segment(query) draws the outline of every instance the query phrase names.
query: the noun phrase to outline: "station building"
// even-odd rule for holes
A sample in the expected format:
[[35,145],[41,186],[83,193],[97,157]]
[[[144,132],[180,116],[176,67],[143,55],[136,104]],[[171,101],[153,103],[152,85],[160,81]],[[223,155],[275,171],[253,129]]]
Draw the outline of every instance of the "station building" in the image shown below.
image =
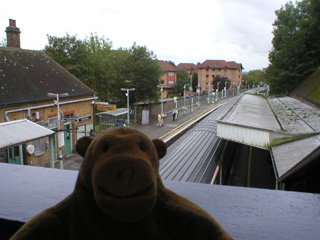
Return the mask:
[[[93,127],[93,103],[96,99],[95,92],[80,81],[42,51],[25,50],[20,48],[20,29],[16,27],[16,21],[10,18],[9,25],[6,29],[7,37],[7,47],[0,47],[0,123],[7,123],[14,121],[25,119],[55,132],[53,136],[54,160],[58,159],[72,153],[77,139],[87,134]],[[48,136],[39,135],[34,137],[32,141],[13,142],[9,144],[0,144],[0,162],[40,166],[48,166],[49,153],[50,147]],[[10,133],[2,138],[10,137]],[[19,134],[23,135],[25,133],[21,132]]]

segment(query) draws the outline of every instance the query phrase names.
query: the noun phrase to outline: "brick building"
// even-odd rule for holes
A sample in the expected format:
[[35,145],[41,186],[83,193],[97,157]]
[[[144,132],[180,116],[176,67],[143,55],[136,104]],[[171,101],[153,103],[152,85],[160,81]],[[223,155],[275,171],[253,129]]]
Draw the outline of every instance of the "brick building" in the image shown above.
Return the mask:
[[[15,20],[10,20],[10,26],[6,28],[7,36],[7,47],[0,47],[0,122],[7,122],[22,119],[27,119],[43,126],[56,132],[54,148],[55,152],[55,158],[57,159],[72,153],[77,139],[87,134],[93,127],[93,107],[92,102],[96,99],[95,92],[80,81],[52,59],[41,51],[24,50],[20,48],[20,30],[16,26]],[[0,149],[0,161],[3,162],[41,166],[47,166],[49,158],[48,138],[42,138],[30,143],[23,143],[23,155],[17,149],[22,146],[16,146],[11,149]],[[26,145],[33,145],[35,149],[33,154],[26,152]],[[57,121],[60,116],[61,121]]]
[[242,84],[242,68],[243,70],[242,64],[237,63],[233,61],[229,62],[227,62],[223,60],[205,60],[201,65],[197,65],[198,73],[198,83],[201,88],[202,94],[209,86],[208,82],[209,83],[213,81],[215,77],[227,77],[231,82],[230,86],[227,86],[228,89],[239,86]]
[[158,63],[158,64],[161,68],[163,72],[163,75],[160,77],[159,84],[163,89],[163,98],[167,98],[169,93],[171,92],[177,81],[177,74],[178,68],[167,62],[159,60]]

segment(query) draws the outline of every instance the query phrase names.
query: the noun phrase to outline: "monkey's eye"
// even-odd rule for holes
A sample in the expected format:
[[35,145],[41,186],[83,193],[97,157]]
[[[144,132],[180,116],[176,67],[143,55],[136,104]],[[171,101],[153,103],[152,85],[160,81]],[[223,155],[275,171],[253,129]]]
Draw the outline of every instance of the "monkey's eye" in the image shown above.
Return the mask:
[[140,142],[139,144],[139,148],[143,151],[144,151],[145,153],[146,149],[144,142]]
[[106,141],[105,143],[103,143],[102,147],[102,151],[105,152],[109,150],[109,145]]

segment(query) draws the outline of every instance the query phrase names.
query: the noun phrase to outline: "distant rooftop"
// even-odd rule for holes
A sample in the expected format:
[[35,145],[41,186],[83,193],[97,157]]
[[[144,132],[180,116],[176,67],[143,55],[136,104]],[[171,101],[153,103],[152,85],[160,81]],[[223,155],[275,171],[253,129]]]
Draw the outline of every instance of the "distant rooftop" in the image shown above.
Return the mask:
[[171,71],[169,72],[177,72],[178,70],[178,68],[167,62],[166,61],[158,60],[158,64],[161,68],[163,71],[167,72]]
[[207,60],[202,63],[203,64],[197,65],[198,70],[199,69],[208,68],[222,69],[226,68],[233,69],[243,69],[243,68],[242,64],[237,63],[233,61],[229,62],[227,62],[224,60]]
[[197,69],[197,65],[196,65],[192,63],[181,63],[177,65],[177,67],[179,70],[182,69],[191,70],[195,70]]

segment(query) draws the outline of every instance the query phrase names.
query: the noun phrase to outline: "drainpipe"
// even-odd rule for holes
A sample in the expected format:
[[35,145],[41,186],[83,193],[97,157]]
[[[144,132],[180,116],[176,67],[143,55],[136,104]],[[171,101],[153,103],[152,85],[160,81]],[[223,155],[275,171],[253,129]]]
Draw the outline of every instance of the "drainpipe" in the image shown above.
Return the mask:
[[[43,105],[31,107],[24,108],[13,110],[5,111],[5,117],[6,121],[10,121],[9,117],[8,116],[9,113],[24,111],[28,111],[28,116],[32,115],[31,114],[31,110],[45,108],[49,107],[53,107],[56,105],[54,104],[46,104],[48,105]],[[61,105],[69,104],[74,103],[86,101],[96,100],[99,98],[97,97],[94,97],[90,98],[76,100],[63,102],[59,103]]]

